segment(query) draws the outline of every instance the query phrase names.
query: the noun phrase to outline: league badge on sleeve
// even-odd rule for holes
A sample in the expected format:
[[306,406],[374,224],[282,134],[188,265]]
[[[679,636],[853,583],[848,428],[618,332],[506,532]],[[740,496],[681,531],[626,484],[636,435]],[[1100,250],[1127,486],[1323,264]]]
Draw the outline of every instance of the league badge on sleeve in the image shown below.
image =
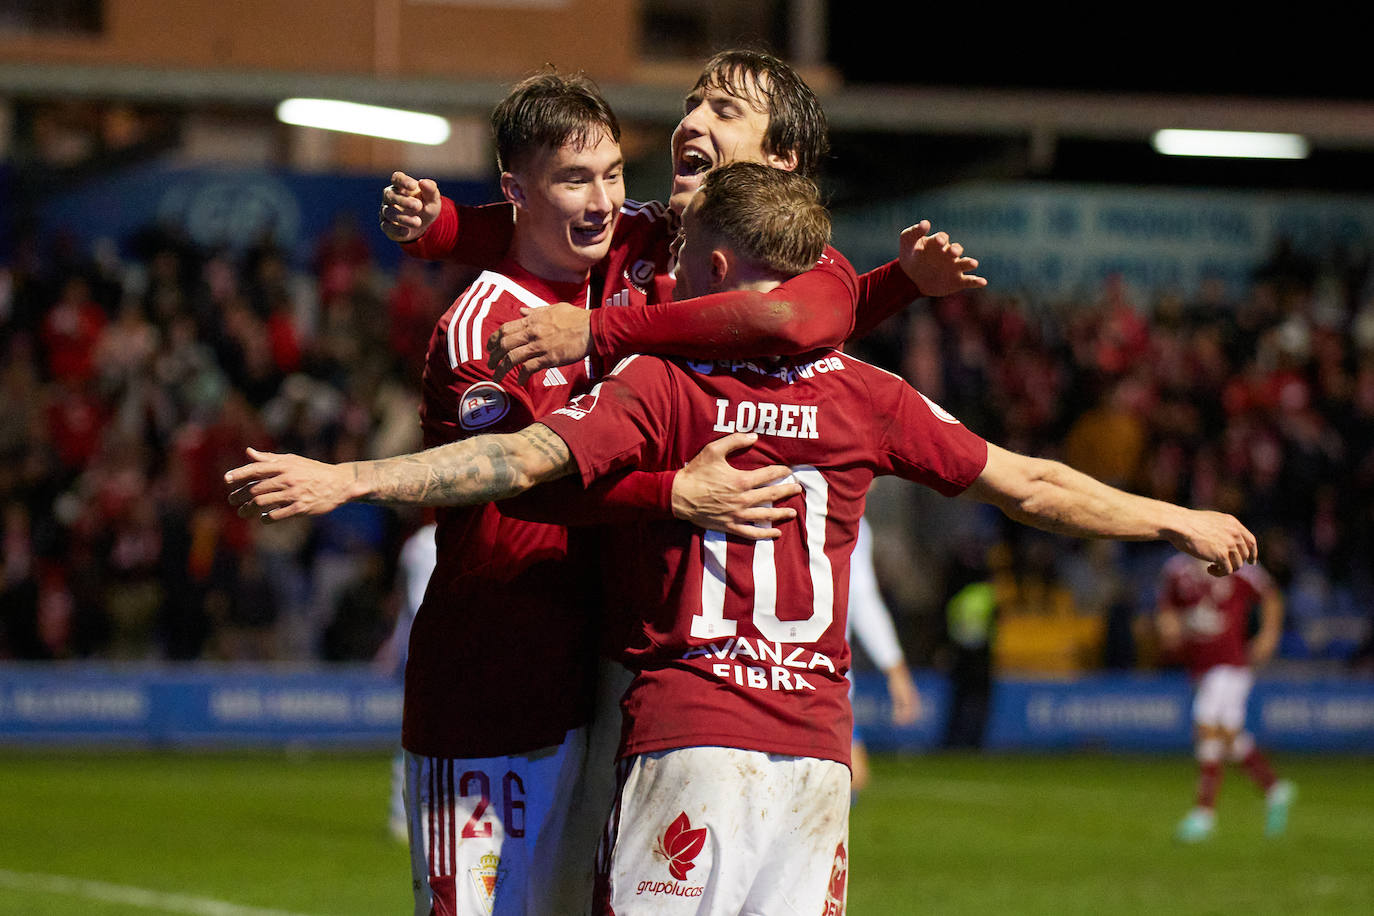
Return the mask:
[[483,381],[472,385],[461,395],[460,402],[459,423],[465,430],[477,430],[490,426],[504,417],[510,410],[510,395],[496,383]]
[[951,424],[960,424],[959,420],[939,405],[919,391],[917,392],[935,416],[943,422]]

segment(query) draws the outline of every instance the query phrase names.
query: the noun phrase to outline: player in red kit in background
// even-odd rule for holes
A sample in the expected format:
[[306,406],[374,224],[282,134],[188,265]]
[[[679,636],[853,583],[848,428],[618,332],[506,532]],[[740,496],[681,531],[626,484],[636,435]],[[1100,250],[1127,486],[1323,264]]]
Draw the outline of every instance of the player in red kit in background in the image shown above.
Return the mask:
[[[1064,534],[1137,540],[1164,538],[1225,574],[1256,558],[1255,538],[1232,516],[1187,509],[1121,492],[1055,462],[1015,455],[984,441],[896,376],[828,348],[799,357],[764,361],[628,359],[590,392],[515,434],[482,437],[399,458],[334,466],[291,455],[268,455],[225,474],[232,501],[243,515],[272,520],[326,512],[349,500],[408,505],[466,504],[504,498],[576,471],[585,484],[627,466],[672,467],[718,435],[745,432],[755,443],[745,462],[787,468],[798,492],[782,501],[798,513],[777,539],[752,542],[669,521],[613,525],[603,552],[616,562],[609,603],[638,613],[621,652],[636,677],[624,697],[619,790],[600,856],[599,913],[843,912],[848,866],[850,716],[845,631],[850,559],[870,482],[876,474],[893,474],[995,505],[1013,519]],[[813,263],[828,239],[829,221],[812,182],[786,171],[738,161],[712,171],[684,214],[678,276],[681,296],[720,289],[769,289]]]
[[[1295,791],[1291,781],[1279,780],[1249,731],[1245,730],[1246,707],[1256,669],[1265,664],[1275,653],[1282,628],[1283,596],[1267,572],[1260,566],[1245,567],[1224,578],[1209,577],[1204,564],[1183,555],[1169,559],[1162,570],[1157,622],[1162,649],[1182,661],[1196,685],[1193,712],[1196,760],[1199,772],[1195,804],[1178,825],[1175,836],[1180,842],[1193,843],[1210,838],[1216,827],[1215,807],[1226,761],[1240,765],[1266,797],[1266,835],[1277,836],[1284,832]],[[1258,605],[1259,626],[1253,637],[1249,636],[1251,614]]]

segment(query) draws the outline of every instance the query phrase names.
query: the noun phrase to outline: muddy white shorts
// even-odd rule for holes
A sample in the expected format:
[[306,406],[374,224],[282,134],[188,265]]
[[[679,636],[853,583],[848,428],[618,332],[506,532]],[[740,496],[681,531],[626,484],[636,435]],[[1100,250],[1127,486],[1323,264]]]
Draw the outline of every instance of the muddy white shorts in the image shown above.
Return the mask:
[[598,857],[597,913],[630,916],[637,914],[717,914],[735,916],[790,914],[843,914],[846,887],[850,771],[844,764],[829,760],[778,755],[721,747],[696,747],[640,755],[620,761],[620,789]]
[[1247,702],[1253,683],[1253,673],[1248,667],[1220,665],[1207,670],[1198,682],[1193,705],[1193,721],[1198,725],[1222,728],[1229,732],[1238,733],[1244,728]]
[[586,751],[586,729],[569,730],[563,744],[522,755],[469,759],[432,758],[406,753],[406,799],[416,916],[507,916],[544,916],[548,914],[581,914],[587,910],[587,898],[565,899],[569,870],[591,871],[591,851],[570,837],[570,808],[575,802]]

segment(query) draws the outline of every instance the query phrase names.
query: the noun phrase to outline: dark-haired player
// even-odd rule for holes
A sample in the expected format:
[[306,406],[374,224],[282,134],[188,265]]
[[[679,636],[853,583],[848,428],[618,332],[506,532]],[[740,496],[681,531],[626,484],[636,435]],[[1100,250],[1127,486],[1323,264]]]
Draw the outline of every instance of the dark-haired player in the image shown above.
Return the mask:
[[[815,179],[829,150],[828,125],[818,98],[792,66],[769,54],[748,50],[727,50],[710,59],[686,98],[684,115],[671,136],[672,172],[668,205],[627,203],[606,261],[597,271],[605,276],[600,302],[617,308],[587,312],[562,306],[527,314],[493,335],[491,357],[498,375],[515,368],[527,372],[595,355],[606,363],[637,352],[713,358],[795,354],[860,336],[919,296],[938,296],[985,285],[986,281],[968,273],[978,265],[942,232],[930,236],[925,221],[900,233],[898,259],[860,276],[834,248],[812,269],[770,291],[729,291],[671,305],[673,277],[670,248],[681,212],[709,169],[733,161],[758,162]],[[414,256],[453,259],[480,266],[502,256],[510,234],[507,206],[459,207],[440,195],[436,184],[397,172],[382,197],[381,228]]]
[[[436,509],[436,565],[412,626],[405,675],[403,730],[408,814],[417,914],[513,912],[579,912],[579,900],[566,900],[559,886],[569,871],[592,871],[586,843],[571,835],[570,811],[581,779],[593,686],[598,585],[595,555],[587,542],[560,525],[521,520],[487,506]],[[529,308],[562,301],[590,306],[589,272],[607,253],[624,194],[618,120],[592,83],[582,78],[543,73],[520,82],[491,114],[504,193],[515,212],[514,233],[507,259],[478,277],[439,320],[431,340],[423,377],[421,419],[425,445],[434,446],[489,432],[520,429],[585,389],[587,369],[579,364],[496,381],[487,365],[482,343],[497,326]]]

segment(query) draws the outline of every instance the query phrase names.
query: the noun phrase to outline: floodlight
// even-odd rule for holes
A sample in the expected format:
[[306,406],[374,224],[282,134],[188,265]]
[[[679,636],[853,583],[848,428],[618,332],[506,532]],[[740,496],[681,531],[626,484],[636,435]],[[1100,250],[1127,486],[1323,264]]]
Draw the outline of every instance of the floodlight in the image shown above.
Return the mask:
[[287,124],[354,133],[427,145],[439,145],[446,141],[451,133],[448,119],[436,115],[337,100],[298,98],[285,99],[277,107],[277,118]]
[[1310,149],[1308,141],[1300,135],[1281,133],[1205,130],[1164,129],[1156,132],[1151,141],[1156,151],[1166,155],[1206,157],[1239,158],[1306,159]]

